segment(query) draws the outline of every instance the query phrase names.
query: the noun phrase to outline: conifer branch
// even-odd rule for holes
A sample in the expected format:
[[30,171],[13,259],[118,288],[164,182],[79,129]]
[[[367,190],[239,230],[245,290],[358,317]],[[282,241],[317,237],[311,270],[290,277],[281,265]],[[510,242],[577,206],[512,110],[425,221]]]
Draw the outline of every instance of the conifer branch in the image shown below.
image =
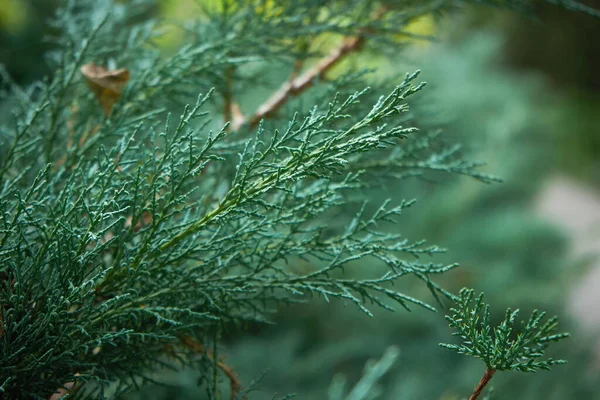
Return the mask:
[[475,295],[472,289],[462,288],[458,296],[453,299],[456,306],[450,309],[452,315],[445,315],[450,327],[456,330],[452,335],[462,338],[462,344],[453,344],[441,343],[440,346],[450,349],[462,354],[476,357],[483,361],[486,366],[485,373],[474,390],[469,400],[476,400],[497,371],[536,372],[540,370],[550,370],[553,366],[565,364],[566,360],[556,360],[552,358],[543,359],[550,344],[569,337],[568,333],[555,333],[559,321],[555,316],[546,320],[546,313],[534,310],[528,319],[521,322],[519,331],[516,333],[515,320],[520,310],[506,309],[503,321],[496,327],[491,326],[490,306],[483,301],[483,294]]
[[[372,214],[365,205],[353,215],[347,215],[350,195],[367,187],[366,174],[394,176],[429,171],[465,174],[484,181],[489,178],[476,172],[477,164],[465,163],[456,151],[440,151],[427,143],[416,144],[414,120],[406,117],[406,99],[422,89],[413,73],[387,95],[367,93],[366,83],[356,78],[350,91],[339,83],[332,86],[347,92],[289,117],[287,126],[277,130],[260,126],[251,141],[211,130],[209,95],[199,97],[195,107],[186,107],[176,125],[166,112],[190,101],[190,88],[196,91],[222,86],[225,75],[224,106],[216,112],[239,128],[275,114],[293,96],[304,91],[348,55],[360,49],[369,34],[385,34],[369,23],[344,23],[341,18],[307,23],[280,19],[264,29],[253,19],[248,34],[214,38],[212,20],[196,28],[205,35],[166,57],[150,45],[156,26],[143,20],[146,1],[136,1],[94,24],[112,3],[82,0],[65,2],[54,23],[58,36],[52,78],[34,85],[29,93],[15,87],[15,124],[0,128],[0,330],[0,393],[17,398],[49,398],[59,385],[65,390],[94,379],[89,391],[101,391],[114,383],[125,389],[153,381],[147,374],[159,366],[166,351],[181,344],[213,361],[202,365],[204,376],[224,374],[229,380],[233,397],[240,395],[241,385],[234,371],[217,357],[218,339],[212,352],[190,337],[212,332],[219,320],[264,322],[274,305],[287,304],[310,296],[347,301],[371,317],[370,306],[388,310],[415,305],[431,310],[433,306],[394,289],[391,285],[409,275],[421,280],[436,299],[452,296],[429,279],[455,267],[418,260],[444,250],[409,240],[391,227],[412,203],[404,201],[394,207],[387,200]],[[243,117],[232,96],[233,65],[251,57],[231,60],[229,54],[247,54],[248,43],[258,44],[257,56],[267,62],[290,52],[287,39],[302,36],[303,32],[343,33],[348,36],[341,45],[302,74],[300,61],[286,82],[250,118]],[[535,314],[516,340],[509,335],[514,314],[496,332],[496,341],[480,336],[481,327],[465,310],[471,306],[469,296],[451,319],[466,343],[447,346],[465,354],[483,355],[489,369],[530,371],[550,368],[561,360],[539,360],[548,344],[566,335],[551,335],[557,320],[540,325],[544,315]],[[88,62],[110,62],[133,72],[121,97],[98,112],[98,98],[92,98],[77,71]],[[341,275],[350,266],[375,260],[386,269],[369,280]],[[345,17],[369,12],[373,3],[355,4]],[[330,226],[330,218],[343,214],[339,226]],[[272,46],[275,34],[282,33],[285,40]],[[252,92],[250,79],[239,84]],[[308,263],[307,269],[296,269],[294,263]],[[383,16],[383,7],[373,18]]]

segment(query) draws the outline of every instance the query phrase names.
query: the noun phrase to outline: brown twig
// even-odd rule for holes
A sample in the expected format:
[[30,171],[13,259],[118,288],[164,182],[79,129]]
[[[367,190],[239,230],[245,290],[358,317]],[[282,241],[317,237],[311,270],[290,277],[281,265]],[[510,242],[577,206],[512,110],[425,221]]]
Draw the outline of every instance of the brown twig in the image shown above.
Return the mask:
[[482,392],[486,386],[492,378],[496,371],[496,370],[488,368],[487,368],[483,376],[476,387],[474,388],[473,392],[469,398],[469,400],[476,400]]
[[361,37],[346,38],[343,43],[311,68],[304,73],[287,81],[268,99],[264,102],[250,118],[241,120],[238,124],[233,126],[234,131],[238,129],[243,125],[247,124],[250,128],[254,127],[263,119],[271,116],[277,112],[291,97],[299,94],[309,87],[317,77],[321,77],[336,65],[346,55],[358,49],[365,40]]
[[[215,360],[214,355],[211,351],[205,349],[204,345],[198,342],[189,336],[184,336],[186,337],[181,338],[182,343],[189,349],[193,350],[198,353],[206,355],[210,359],[215,362],[217,367],[226,375],[230,382],[230,388],[231,390],[230,399],[233,400],[236,398],[242,387],[240,382],[234,370],[223,362],[219,360]],[[248,398],[244,395],[243,399],[245,400]]]
[[[242,126],[247,124],[251,128],[255,127],[262,119],[267,118],[273,115],[293,96],[300,94],[309,87],[317,78],[322,77],[343,59],[346,55],[360,49],[366,40],[364,36],[347,37],[341,45],[334,49],[312,67],[302,74],[298,75],[300,69],[302,64],[296,61],[293,71],[289,79],[262,104],[253,115],[248,118],[239,119],[237,123],[232,124],[233,130],[237,130]],[[385,14],[386,8],[382,7],[375,11],[372,20],[378,20]],[[361,33],[368,33],[367,29]]]

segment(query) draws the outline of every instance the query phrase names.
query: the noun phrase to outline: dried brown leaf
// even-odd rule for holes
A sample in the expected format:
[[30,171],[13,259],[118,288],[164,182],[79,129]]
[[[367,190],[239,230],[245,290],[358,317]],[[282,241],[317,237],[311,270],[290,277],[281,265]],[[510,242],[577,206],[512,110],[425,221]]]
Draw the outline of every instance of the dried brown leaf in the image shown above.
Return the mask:
[[104,67],[92,63],[81,66],[80,70],[86,79],[89,88],[94,93],[100,104],[106,116],[110,115],[114,105],[121,97],[122,90],[130,77],[129,71],[125,68],[109,71]]

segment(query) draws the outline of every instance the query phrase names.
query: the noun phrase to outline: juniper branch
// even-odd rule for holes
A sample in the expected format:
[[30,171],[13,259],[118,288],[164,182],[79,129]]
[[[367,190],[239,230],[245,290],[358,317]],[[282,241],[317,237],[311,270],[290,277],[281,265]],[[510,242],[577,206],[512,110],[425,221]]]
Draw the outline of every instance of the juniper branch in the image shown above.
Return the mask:
[[496,371],[508,371],[535,372],[539,370],[550,370],[554,365],[566,364],[566,360],[556,360],[552,358],[541,359],[551,343],[557,342],[568,337],[568,333],[554,333],[558,324],[558,319],[554,317],[544,321],[545,313],[534,310],[528,320],[521,322],[520,331],[516,334],[513,327],[519,310],[507,309],[503,320],[495,329],[490,324],[490,306],[483,303],[483,293],[475,298],[473,289],[463,288],[454,299],[456,307],[450,309],[452,315],[446,315],[450,327],[457,330],[452,336],[459,336],[463,341],[461,345],[441,343],[440,346],[453,350],[461,354],[470,355],[480,359],[486,364],[486,372],[473,392],[470,399],[477,399]]
[[[26,89],[12,88],[15,124],[0,129],[2,163],[0,167],[0,333],[3,343],[0,366],[0,388],[13,397],[48,398],[58,387],[94,381],[89,397],[115,381],[119,392],[152,381],[147,372],[165,366],[164,351],[191,333],[207,336],[223,323],[266,320],[272,307],[315,296],[348,301],[369,315],[371,306],[392,310],[396,306],[408,309],[413,305],[432,310],[430,303],[392,289],[392,283],[411,276],[423,282],[435,297],[453,298],[431,279],[457,266],[429,262],[421,259],[444,250],[420,240],[410,241],[396,224],[411,202],[384,203],[372,213],[361,204],[354,218],[339,217],[351,193],[366,187],[367,174],[384,171],[385,178],[436,171],[459,173],[486,180],[474,163],[464,163],[454,147],[440,151],[407,140],[418,133],[412,120],[406,118],[408,99],[424,87],[411,73],[389,94],[370,100],[363,80],[358,91],[331,97],[323,107],[301,108],[285,125],[253,123],[254,136],[249,141],[246,130],[231,132],[211,121],[211,116],[234,118],[234,102],[216,112],[207,93],[222,82],[222,71],[256,61],[297,60],[288,39],[324,33],[337,33],[349,37],[342,46],[304,74],[293,77],[252,122],[271,114],[347,55],[357,50],[370,34],[381,35],[394,32],[389,21],[358,20],[353,17],[370,12],[375,2],[355,3],[349,9],[336,5],[341,14],[320,20],[316,2],[306,5],[307,24],[291,12],[253,24],[240,22],[258,13],[250,6],[224,20],[211,20],[193,27],[190,42],[166,58],[153,45],[156,24],[137,20],[148,1],[138,0],[122,5],[85,0],[65,2],[53,24],[59,45],[50,58],[55,75]],[[509,316],[506,324],[496,329],[498,341],[512,345],[508,349],[496,346],[483,357],[495,368],[539,369],[553,365],[549,360],[538,361],[541,345],[561,337],[548,334],[555,328],[555,319],[540,327],[540,315],[533,316],[524,336],[506,343],[513,317]],[[130,71],[132,76],[110,116],[105,114],[76,71],[85,62],[113,63]],[[381,275],[368,279],[351,279],[341,274],[358,262],[375,260],[387,268]],[[201,371],[214,379],[218,371],[230,375],[213,348],[212,368]],[[436,1],[407,14],[410,18],[454,2]],[[456,325],[469,339],[474,322],[466,326],[456,318]],[[195,105],[185,107],[192,93],[203,92]],[[467,353],[489,341],[455,348]],[[342,229],[323,222],[334,216],[342,222]],[[250,76],[242,89],[252,91],[256,84]],[[173,117],[174,110],[183,110],[181,118]],[[228,34],[214,27],[224,23]],[[107,4],[114,8],[108,19],[107,14]],[[189,363],[183,356],[176,362]]]

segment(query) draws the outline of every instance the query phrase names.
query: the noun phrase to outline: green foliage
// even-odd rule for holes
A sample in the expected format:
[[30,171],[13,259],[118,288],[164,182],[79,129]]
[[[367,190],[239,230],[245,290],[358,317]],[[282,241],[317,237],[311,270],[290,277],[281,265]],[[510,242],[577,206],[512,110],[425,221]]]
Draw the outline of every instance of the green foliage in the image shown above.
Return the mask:
[[566,333],[554,333],[558,323],[558,317],[553,317],[545,321],[545,312],[533,311],[529,319],[521,322],[519,333],[513,332],[515,320],[520,310],[507,309],[503,321],[493,329],[490,324],[490,310],[489,305],[483,303],[483,293],[474,298],[474,290],[464,288],[455,299],[456,308],[451,308],[452,315],[445,316],[450,326],[458,331],[452,334],[460,337],[464,340],[461,345],[449,344],[441,344],[441,346],[456,351],[461,354],[474,356],[481,359],[489,369],[501,371],[511,370],[525,372],[535,372],[540,369],[549,370],[552,366],[567,363],[563,360],[555,360],[551,358],[540,360],[544,355],[550,343],[555,342],[570,336]]
[[[413,201],[384,201],[374,208],[354,196],[380,182],[397,184],[397,179],[436,173],[459,173],[489,183],[496,179],[478,170],[480,163],[465,161],[458,146],[441,141],[435,132],[418,132],[406,101],[422,89],[415,72],[375,90],[365,90],[364,73],[353,72],[325,86],[308,106],[294,103],[273,120],[233,130],[227,121],[216,120],[231,91],[243,94],[279,86],[264,74],[282,66],[290,67],[295,58],[319,55],[299,52],[293,38],[324,33],[354,35],[381,30],[381,38],[388,39],[416,16],[452,8],[455,2],[427,2],[426,6],[391,9],[383,22],[366,19],[380,4],[368,1],[334,2],[328,5],[330,18],[323,18],[319,1],[300,1],[276,13],[263,13],[250,1],[185,26],[190,40],[167,56],[154,47],[160,25],[146,17],[154,10],[152,1],[136,0],[126,4],[87,0],[64,2],[53,21],[56,49],[47,56],[54,75],[25,88],[11,83],[2,97],[13,119],[4,118],[0,134],[0,301],[1,318],[0,389],[8,398],[46,398],[70,381],[84,384],[76,396],[94,398],[112,397],[155,381],[151,372],[161,368],[197,367],[210,398],[221,393],[218,353],[222,332],[269,319],[274,308],[316,296],[349,302],[370,316],[374,306],[389,310],[416,305],[433,311],[431,304],[392,286],[413,276],[439,301],[453,297],[431,279],[456,267],[455,263],[433,263],[425,258],[444,251],[421,240],[410,241],[393,226]],[[111,114],[104,115],[79,70],[91,63],[128,68],[132,77]],[[358,399],[389,366],[390,354],[372,369],[351,395]],[[358,264],[376,260],[386,267],[369,277],[350,278],[343,273]],[[190,337],[203,345],[200,356],[184,345]],[[255,108],[255,99],[241,104]],[[234,84],[229,82],[230,71],[234,71]],[[338,225],[323,222],[337,218]]]

